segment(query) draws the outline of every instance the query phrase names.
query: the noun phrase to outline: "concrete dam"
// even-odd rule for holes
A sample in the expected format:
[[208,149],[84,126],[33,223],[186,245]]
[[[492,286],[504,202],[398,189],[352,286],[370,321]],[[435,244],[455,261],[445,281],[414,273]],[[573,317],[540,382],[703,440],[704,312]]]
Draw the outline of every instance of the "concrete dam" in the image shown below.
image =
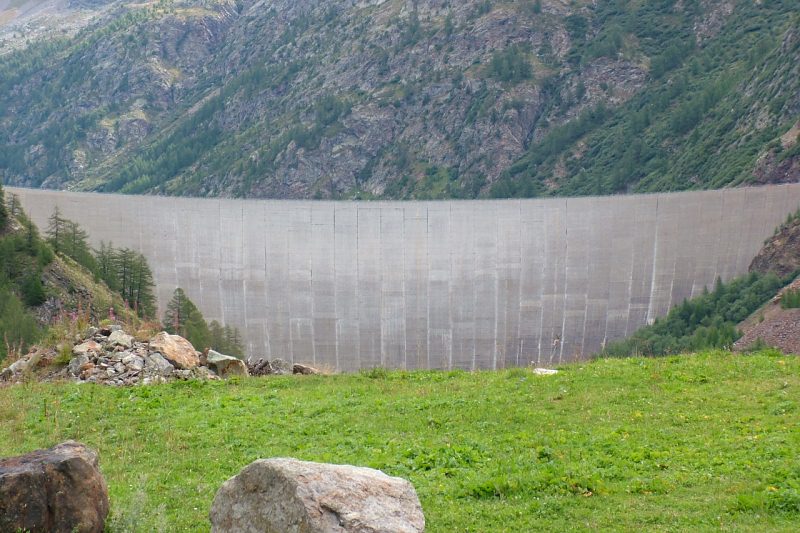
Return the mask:
[[163,310],[175,287],[182,287],[207,317],[241,328],[249,355],[325,365],[345,372],[367,367],[492,369],[532,364],[544,366],[587,357],[609,342],[627,336],[721,277],[723,281],[744,273],[763,242],[800,202],[800,184],[712,191],[604,197],[484,201],[387,202],[344,202],[201,199],[90,194],[8,188],[42,229],[55,207],[87,230],[96,246],[102,241],[141,251],[149,260],[156,279],[159,306]]

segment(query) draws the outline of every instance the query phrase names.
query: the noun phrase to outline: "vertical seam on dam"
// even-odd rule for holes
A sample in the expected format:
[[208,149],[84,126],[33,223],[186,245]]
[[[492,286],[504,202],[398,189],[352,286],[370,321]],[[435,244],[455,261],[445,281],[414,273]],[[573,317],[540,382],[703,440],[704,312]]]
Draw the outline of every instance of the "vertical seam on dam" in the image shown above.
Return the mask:
[[[659,231],[660,227],[659,204],[659,197],[656,195],[655,214],[655,227],[653,243],[652,258],[652,268],[650,280],[650,296],[647,314],[647,324],[652,323],[653,318],[656,291],[658,258],[659,247]],[[630,306],[629,308],[629,317],[630,315]],[[631,332],[629,328],[628,332]]]

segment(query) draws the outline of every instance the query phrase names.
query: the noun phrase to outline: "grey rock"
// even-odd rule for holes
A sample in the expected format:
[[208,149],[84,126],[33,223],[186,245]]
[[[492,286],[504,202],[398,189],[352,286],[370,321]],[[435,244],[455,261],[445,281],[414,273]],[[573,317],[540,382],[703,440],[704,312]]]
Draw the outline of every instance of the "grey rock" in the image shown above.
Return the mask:
[[207,365],[217,373],[220,377],[225,378],[233,376],[249,376],[246,364],[240,359],[222,354],[213,350],[209,350],[207,354]]
[[257,460],[243,469],[239,474],[225,482],[215,496],[210,513],[213,533],[254,533],[258,532],[307,533],[420,533],[425,530],[425,520],[419,500],[413,486],[407,480],[389,476],[377,470],[355,466],[323,464],[283,458]]
[[121,346],[125,348],[131,348],[134,340],[132,336],[127,334],[121,330],[114,330],[108,338],[108,343],[113,346]]
[[132,370],[139,371],[143,369],[145,365],[145,360],[141,357],[137,355],[129,354],[122,358],[122,363]]
[[168,376],[174,372],[174,368],[158,351],[150,354],[145,363],[145,370],[153,373],[159,376]]
[[84,354],[78,354],[69,362],[68,366],[68,370],[71,375],[76,377],[80,375],[81,369],[85,364],[89,363],[90,360],[88,356]]

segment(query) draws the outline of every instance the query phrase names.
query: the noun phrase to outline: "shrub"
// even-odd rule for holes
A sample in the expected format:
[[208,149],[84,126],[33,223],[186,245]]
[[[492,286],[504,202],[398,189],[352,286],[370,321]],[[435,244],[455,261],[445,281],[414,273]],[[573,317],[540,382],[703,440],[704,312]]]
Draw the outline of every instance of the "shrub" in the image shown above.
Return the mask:
[[24,302],[28,306],[32,306],[32,307],[41,305],[46,299],[44,287],[41,281],[41,272],[28,274],[23,282],[21,288]]
[[781,299],[781,306],[783,309],[800,308],[800,289],[789,289],[782,294]]
[[755,272],[733,280],[726,284],[718,280],[713,291],[704,293],[673,308],[666,317],[656,320],[654,324],[641,328],[627,339],[609,344],[601,354],[607,356],[626,356],[637,355],[656,356],[714,348],[730,347],[741,335],[735,326],[771,298],[779,288],[787,283],[789,279],[781,279],[773,274],[760,274]]

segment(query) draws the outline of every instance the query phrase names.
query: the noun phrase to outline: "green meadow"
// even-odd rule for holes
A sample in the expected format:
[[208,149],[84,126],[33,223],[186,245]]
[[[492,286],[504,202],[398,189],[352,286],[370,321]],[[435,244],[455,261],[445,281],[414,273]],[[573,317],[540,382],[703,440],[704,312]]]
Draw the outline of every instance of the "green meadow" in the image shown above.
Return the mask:
[[800,359],[766,351],[751,356],[709,351],[701,354],[659,358],[604,359],[561,366],[556,376],[535,376],[527,368],[490,372],[387,371],[379,369],[352,375],[253,378],[223,382],[186,382],[145,387],[117,388],[91,385],[30,383],[0,388],[0,456],[19,454],[72,438],[98,449],[112,504],[109,531],[208,531],[208,511],[218,486],[257,458],[287,456],[307,460],[369,466],[413,481],[425,511],[428,532],[627,531],[796,531],[800,522]]

